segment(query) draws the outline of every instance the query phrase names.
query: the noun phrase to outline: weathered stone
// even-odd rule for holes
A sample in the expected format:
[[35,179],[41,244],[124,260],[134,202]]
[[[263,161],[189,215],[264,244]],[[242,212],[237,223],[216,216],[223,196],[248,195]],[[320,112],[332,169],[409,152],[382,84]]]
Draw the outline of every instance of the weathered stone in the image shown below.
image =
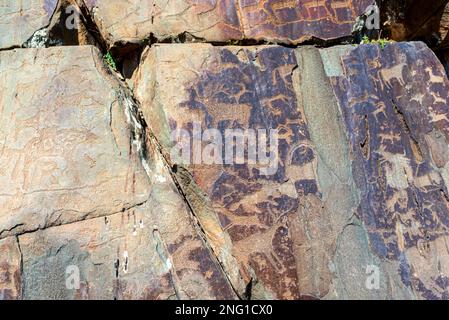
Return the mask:
[[22,46],[24,43],[32,37],[34,33],[48,26],[53,15],[56,9],[58,0],[32,0],[28,1],[0,1],[0,49]]
[[[306,129],[304,121],[295,109],[295,102],[288,104],[294,98],[291,75],[295,63],[292,50],[260,48],[257,62],[252,62],[257,58],[256,48],[248,49],[236,47],[221,49],[202,45],[156,45],[149,50],[136,78],[136,96],[141,102],[145,119],[152,119],[151,126],[160,142],[168,154],[174,144],[170,140],[171,131],[180,128],[190,131],[197,121],[203,129],[218,128],[222,134],[226,128],[265,128],[264,122],[287,125],[286,132],[295,144],[308,140],[307,134],[297,129]],[[185,194],[218,256],[223,252],[231,252],[238,260],[241,276],[248,284],[252,278],[264,287],[265,297],[299,298],[297,272],[288,225],[290,212],[296,212],[298,205],[294,179],[284,186],[293,193],[292,197],[284,196],[279,190],[282,183],[287,180],[284,167],[276,177],[260,178],[259,168],[246,165],[220,165],[210,166],[198,164],[186,167],[190,171],[182,170],[181,163],[171,158],[172,165],[177,165],[178,178]],[[261,102],[276,96],[275,91],[287,101],[277,119]],[[311,158],[305,164],[304,172],[313,179],[315,174],[311,169],[315,158],[312,151],[307,148],[303,152]],[[279,80],[270,93],[257,92],[257,87],[272,78]],[[262,74],[263,63],[276,63],[269,58],[275,55],[283,57],[278,66],[267,65],[266,73]],[[283,158],[287,159],[289,150],[286,144],[282,146]],[[272,103],[282,103],[284,99],[280,98]],[[169,81],[171,86],[162,90]],[[318,190],[311,190],[312,197]],[[283,77],[288,77],[286,86]],[[265,95],[259,99],[257,93]],[[288,117],[287,112],[293,113]]]
[[21,294],[22,277],[21,272],[21,253],[17,241],[15,237],[10,237],[5,239],[0,239],[0,300],[6,300],[21,299]]
[[[165,196],[163,200],[155,194],[152,198],[152,205],[147,204],[125,212],[47,229],[19,237],[23,255],[24,299],[197,299],[230,299],[235,297],[225,277],[210,256],[201,239],[193,233],[193,229],[185,213],[185,204],[170,195],[174,192],[165,188]],[[173,215],[177,224],[167,225],[164,217]],[[78,287],[74,286],[78,274],[80,282]],[[164,242],[165,237],[174,242]]]
[[[222,252],[231,252],[239,264],[239,276],[230,281],[253,281],[253,297],[296,299],[306,297],[366,299],[419,298],[447,298],[447,253],[441,248],[448,234],[447,168],[447,129],[448,81],[435,55],[422,43],[388,45],[384,50],[378,45],[346,46],[320,50],[313,48],[290,49],[273,46],[219,48],[204,44],[188,45],[156,45],[144,52],[141,65],[132,78],[136,98],[141,102],[144,117],[151,120],[151,126],[184,193],[220,261],[224,261]],[[172,150],[187,142],[173,135],[180,129],[194,138],[196,122],[202,130],[215,129],[225,137],[227,129],[279,129],[279,166],[273,175],[263,176],[260,164],[249,164],[247,159],[240,164],[206,162],[205,158],[178,158]],[[377,290],[371,290],[367,282],[368,270],[381,272]],[[193,154],[197,137],[189,142]],[[203,153],[211,139],[202,142]],[[245,158],[251,152],[246,144]],[[225,154],[224,148],[216,154]]]
[[350,0],[338,1],[323,1],[319,3],[315,1],[274,1],[270,0],[256,1],[217,0],[209,1],[204,0],[200,1],[178,0],[169,3],[161,0],[146,1],[136,0],[130,1],[112,0],[78,0],[79,4],[87,9],[110,47],[119,47],[124,44],[141,43],[153,36],[160,40],[181,37],[188,41],[203,40],[211,42],[224,42],[232,40],[265,40],[282,43],[294,44],[315,38],[327,40],[350,36],[355,19],[373,2],[370,0],[354,1]]
[[448,151],[449,135],[448,127],[449,83],[442,66],[430,49],[422,43],[389,44],[383,49],[377,45],[362,45],[356,48],[350,47],[322,49],[323,60],[342,112],[353,158],[353,175],[361,197],[357,215],[368,232],[371,250],[379,258],[397,265],[396,271],[402,282],[417,298],[434,299],[449,299],[449,255],[445,245],[448,239],[449,217],[448,177],[449,163]]
[[58,0],[58,6],[47,29],[48,39],[44,46],[63,45],[93,45],[100,46],[97,41],[91,33],[97,31],[89,27],[83,17],[81,11],[76,2],[76,0]]
[[[188,207],[179,193],[161,159],[147,147],[145,125],[127,91],[109,72],[103,63],[97,49],[88,46],[44,49],[25,49],[0,52],[2,125],[1,136],[1,200],[0,233],[2,238],[12,235],[18,235],[23,257],[24,298],[77,299],[161,299],[172,298],[195,299],[235,299],[236,295],[221,267],[206,243]],[[13,298],[18,293],[10,288],[10,278],[1,278],[0,285],[6,298]],[[73,265],[80,271],[81,282],[79,288],[70,287]],[[5,273],[11,273],[11,259],[7,257]]]
[[[300,285],[302,290],[317,291],[316,296],[328,299],[390,299],[394,297],[387,289],[384,277],[377,290],[370,290],[366,286],[366,268],[371,265],[379,265],[379,259],[370,251],[367,232],[356,218],[355,213],[360,197],[352,175],[350,153],[344,126],[341,120],[340,111],[329,80],[326,74],[319,50],[310,46],[296,50],[298,67],[293,74],[299,104],[303,106],[305,116],[318,159],[316,169],[322,200],[322,209],[320,214],[310,214],[316,209],[310,205],[302,210],[300,224],[305,236],[304,243],[296,254],[301,272]],[[319,289],[311,289],[319,285]]]
[[95,41],[89,33],[80,19],[80,12],[74,0],[29,0],[25,1],[0,1],[0,49],[6,49],[23,47],[38,48],[59,45],[95,44]]
[[449,0],[435,0],[431,1],[421,0],[379,0],[383,23],[383,27],[387,33],[383,34],[394,40],[399,41],[421,40],[433,47],[447,47],[449,44],[448,30],[449,31]]
[[242,39],[243,35],[233,0],[218,1],[218,3],[205,1],[192,2],[180,0],[168,3],[160,0],[145,1],[135,0],[131,1],[111,0],[78,0],[79,5],[83,7],[91,16],[109,47],[119,47],[124,44],[138,44],[149,39],[153,35],[160,39],[175,38],[188,31],[193,37],[205,38],[211,41],[225,41],[231,39]]
[[320,1],[310,0],[300,1],[296,0],[288,1],[266,0],[245,0],[239,2],[239,7],[241,11],[245,37],[249,39],[266,40],[278,43],[298,44],[311,39],[331,40],[339,38],[351,36],[352,28],[358,16],[362,14],[373,1],[367,0]]
[[229,282],[228,277],[232,280],[236,277],[231,268],[237,269],[237,266],[227,267],[229,274],[224,274],[210,247],[207,243],[206,238],[184,199],[180,197],[158,148],[153,142],[149,140],[150,175],[152,188],[150,199],[153,224],[153,235],[156,239],[160,239],[157,248],[158,254],[170,261],[172,268],[173,281],[177,292],[177,297],[181,299],[235,299],[239,297],[235,292],[240,290],[239,295],[243,296],[242,289],[237,287],[233,288]]
[[24,299],[166,299],[176,297],[176,290],[173,283],[170,261],[159,256],[156,249],[159,244],[152,231],[152,221],[147,218],[148,206],[143,206],[135,209],[101,218],[97,218],[57,227],[49,228],[19,237],[23,257]]
[[[281,43],[290,45],[339,39],[371,35],[363,25],[368,14],[360,15],[373,1],[229,0],[205,1],[29,0],[16,3],[0,1],[0,248],[0,299],[406,299],[449,299],[449,107],[449,83],[443,65],[449,70],[448,1],[380,1],[383,29],[379,36],[399,40],[420,39],[428,43],[394,43],[320,48],[270,45],[248,46],[252,43]],[[90,46],[43,49],[14,49],[19,47],[38,48],[67,45],[93,44],[111,52],[122,75],[109,69],[98,49]],[[214,42],[207,44],[156,44],[152,42]],[[78,5],[82,13],[79,24],[75,16]]]
[[[218,48],[203,44],[191,45],[156,45],[144,53],[143,62],[134,77],[135,95],[141,103],[144,117],[151,120],[151,125],[168,158],[175,141],[171,141],[171,133],[183,128],[192,135],[196,122],[203,130],[216,128],[224,137],[227,129],[279,129],[279,165],[269,175],[260,164],[205,164],[201,162],[185,164],[173,158],[169,160],[175,168],[177,179],[216,254],[229,273],[229,258],[223,253],[231,253],[238,261],[239,277],[229,277],[238,288],[241,277],[246,284],[252,280],[252,296],[258,298],[298,299],[310,296],[323,298],[329,291],[332,275],[329,265],[339,234],[352,215],[355,198],[348,181],[350,175],[348,155],[344,151],[344,134],[335,115],[337,105],[329,83],[323,84],[321,80],[327,80],[322,66],[317,72],[313,60],[321,61],[317,48],[298,52],[311,62],[298,63],[294,50],[274,46]],[[316,141],[312,141],[304,110],[309,111]],[[317,150],[327,152],[324,156],[329,165],[319,160]],[[314,112],[328,116],[321,124]],[[302,95],[300,100],[297,93],[302,90],[312,92],[310,96]],[[307,86],[315,80],[320,86]],[[314,104],[319,102],[320,109],[314,108]],[[322,130],[334,130],[332,135]],[[337,194],[334,190],[340,190],[345,195]]]

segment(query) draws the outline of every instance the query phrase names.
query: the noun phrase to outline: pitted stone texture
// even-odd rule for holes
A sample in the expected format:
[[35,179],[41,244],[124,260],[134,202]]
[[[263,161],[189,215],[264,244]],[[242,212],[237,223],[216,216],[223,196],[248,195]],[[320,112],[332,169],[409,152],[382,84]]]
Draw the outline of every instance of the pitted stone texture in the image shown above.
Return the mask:
[[391,39],[401,41],[421,40],[433,47],[449,47],[449,42],[448,32],[449,30],[449,0],[435,0],[431,1],[421,0],[383,0],[379,2],[381,11],[383,28],[390,33]]
[[0,300],[15,300],[21,298],[22,275],[21,274],[21,253],[17,241],[15,237],[10,237],[0,240]]
[[109,216],[51,228],[33,233],[20,236],[19,239],[23,255],[24,299],[134,299],[167,299],[176,296],[171,273],[170,261],[161,259],[158,254],[156,248],[158,244],[153,234],[153,227],[146,214],[149,207],[145,206]]
[[23,49],[0,52],[0,139],[1,143],[0,188],[0,238],[16,234],[119,212],[147,201],[149,185],[144,171],[140,164],[135,148],[131,143],[131,135],[123,110],[125,94],[107,72],[97,49],[88,46],[78,47],[62,47],[47,49]]
[[[152,185],[150,199],[154,238],[159,239],[157,250],[159,255],[171,263],[172,269],[173,282],[179,299],[223,299],[227,300],[239,298],[234,291],[239,289],[229,283],[228,278],[234,279],[237,267],[236,263],[227,267],[228,274],[223,273],[222,268],[212,252],[209,244],[205,242],[204,235],[184,198],[180,196],[167,167],[165,165],[159,150],[153,141],[148,141],[148,154],[150,161],[150,180]],[[238,294],[242,295],[241,289]]]
[[372,0],[312,1],[294,0],[290,1],[268,0],[247,0],[243,1],[229,0],[202,0],[198,1],[182,0],[169,1],[161,0],[144,1],[140,0],[123,1],[119,0],[78,0],[78,3],[86,8],[93,18],[110,47],[119,46],[124,43],[138,43],[148,38],[152,35],[159,39],[175,38],[185,33],[193,36],[192,41],[198,38],[210,42],[224,42],[232,40],[265,40],[282,43],[295,44],[314,38],[327,40],[350,36],[352,28],[357,16],[363,13]]
[[370,0],[360,0],[356,1],[352,0],[330,1],[300,0],[244,0],[238,2],[241,9],[245,36],[248,39],[267,40],[280,43],[297,44],[315,38],[323,40],[330,40],[350,36],[354,24],[357,17],[365,12],[368,6],[374,2]]
[[32,0],[18,1],[2,0],[0,3],[0,49],[3,49],[13,47],[19,47],[32,37],[35,32],[48,26],[51,18],[57,7],[58,0]]
[[273,46],[219,48],[204,44],[190,45],[155,45],[144,53],[143,62],[134,77],[135,96],[141,103],[144,116],[149,121],[168,158],[174,143],[169,135],[177,129],[184,129],[192,136],[196,122],[202,130],[217,129],[224,137],[227,129],[244,129],[279,130],[279,164],[271,174],[264,175],[262,164],[251,164],[246,160],[241,164],[216,164],[194,163],[187,165],[171,157],[172,164],[176,166],[176,176],[215,253],[223,262],[222,252],[230,252],[237,260],[240,276],[246,284],[253,279],[253,297],[288,299],[299,299],[308,296],[321,297],[328,293],[331,280],[330,258],[335,250],[338,234],[352,213],[346,210],[350,201],[342,200],[341,206],[333,210],[334,218],[330,213],[331,202],[335,197],[330,190],[342,186],[340,182],[331,178],[326,182],[325,193],[330,203],[324,203],[317,173],[318,159],[314,144],[311,140],[302,103],[297,97],[299,76],[295,71],[298,65],[294,50]]
[[448,121],[449,111],[449,82],[441,65],[431,50],[422,43],[399,43],[387,45],[384,49],[376,45],[362,45],[356,48],[350,47],[323,49],[322,53],[325,66],[341,108],[353,156],[353,176],[361,195],[361,199],[357,214],[368,231],[371,249],[381,259],[398,263],[397,271],[404,285],[409,288],[417,298],[434,299],[449,299],[449,256],[447,248],[449,221],[448,173],[449,167],[448,145],[449,141]]

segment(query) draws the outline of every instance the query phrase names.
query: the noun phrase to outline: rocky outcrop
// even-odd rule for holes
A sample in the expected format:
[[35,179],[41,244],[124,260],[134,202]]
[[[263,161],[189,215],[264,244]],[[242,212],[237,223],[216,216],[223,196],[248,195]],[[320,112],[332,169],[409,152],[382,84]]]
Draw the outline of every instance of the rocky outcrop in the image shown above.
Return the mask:
[[336,2],[326,1],[318,3],[314,1],[237,1],[231,0],[199,1],[177,0],[169,3],[157,0],[153,1],[87,0],[76,0],[92,17],[109,47],[120,47],[126,44],[138,44],[153,37],[159,40],[174,39],[180,41],[191,41],[226,42],[234,40],[267,41],[289,44],[297,44],[313,38],[328,40],[350,36],[355,19],[359,15],[371,4],[371,0],[356,1],[348,0]]
[[33,48],[41,48],[50,46],[65,45],[74,45],[95,44],[96,42],[92,36],[87,30],[86,25],[83,21],[81,13],[74,0],[33,0],[29,1],[4,1],[0,9],[1,28],[0,39],[0,50],[24,47]]
[[449,81],[434,54],[423,43],[403,43],[386,46],[383,50],[378,46],[361,46],[356,49],[334,48],[322,51],[326,70],[341,108],[352,156],[353,176],[361,197],[356,215],[362,220],[369,236],[371,251],[384,262],[393,263],[402,282],[417,298],[436,299],[449,299],[448,290],[449,258],[446,246],[449,225],[448,178],[448,136],[447,127]]
[[383,26],[386,32],[385,36],[389,36],[392,39],[398,41],[422,40],[434,47],[446,47],[449,43],[448,31],[449,27],[449,2],[445,0],[423,1],[425,0],[401,0],[380,0],[379,3],[382,15]]
[[0,300],[15,300],[21,298],[21,285],[22,281],[21,262],[21,252],[15,237],[10,237],[5,239],[0,239],[0,253],[1,251],[0,260]]
[[25,2],[19,1],[3,1],[0,10],[0,14],[1,20],[0,49],[16,47],[20,47],[36,34],[36,32],[41,33],[43,37],[46,36],[46,32],[45,28],[49,25],[57,6],[57,0],[50,1],[46,0],[34,0]]
[[277,43],[297,44],[305,41],[314,39],[329,40],[351,36],[352,28],[357,17],[366,11],[368,6],[374,3],[370,0],[363,0],[355,1],[351,0],[339,1],[326,1],[322,2],[312,1],[250,1],[238,2],[239,6],[242,24],[244,28],[244,33],[246,38],[251,39],[251,38],[271,41]]
[[[134,298],[236,298],[235,294],[220,266],[201,236],[188,208],[178,193],[165,168],[155,155],[149,158],[146,141],[145,127],[128,92],[108,71],[95,48],[86,46],[46,49],[26,49],[0,52],[1,88],[1,133],[2,149],[0,239],[7,255],[2,257],[2,296],[8,298],[19,297],[22,290],[22,298],[87,298],[91,299]],[[81,281],[76,291],[66,285],[67,274],[74,267]]]
[[0,137],[3,162],[1,180],[1,206],[4,210],[0,217],[0,237],[27,232],[128,210],[147,201],[149,184],[137,156],[132,153],[131,133],[126,130],[126,120],[122,110],[126,97],[120,89],[118,82],[111,82],[111,76],[107,77],[105,68],[95,67],[103,64],[98,52],[91,47],[69,48],[52,50],[24,49],[0,52],[0,65],[2,84],[0,91],[1,113],[1,128]]
[[[170,164],[176,167],[176,177],[186,197],[213,247],[220,258],[223,252],[231,252],[237,260],[241,277],[247,284],[253,280],[253,297],[268,298],[299,299],[305,293],[318,296],[326,292],[330,280],[327,271],[328,259],[336,240],[336,234],[332,234],[332,222],[326,221],[320,229],[318,220],[326,215],[316,172],[317,158],[306,122],[296,97],[293,76],[294,69],[297,64],[294,51],[280,47],[240,47],[218,48],[205,44],[191,45],[156,45],[146,52],[144,61],[135,78],[135,94],[141,104],[144,117],[152,120],[152,130],[168,154],[176,142],[170,141],[170,134],[178,129],[184,129],[192,138],[192,143],[202,147],[202,131],[214,129],[216,136],[208,139],[218,139],[215,150],[193,150],[191,165],[185,166],[174,159],[169,159]],[[276,158],[269,159],[273,167],[248,164],[244,154],[237,155],[238,163],[234,165],[224,163],[233,159],[223,159],[227,129],[255,130],[268,136],[271,130],[279,130],[281,135],[279,143],[279,165]],[[313,236],[320,239],[312,246],[318,251],[311,253],[309,264],[299,264],[295,257],[303,255],[307,241],[307,227],[299,222],[307,216],[314,222]],[[316,283],[308,283],[308,270],[315,262],[322,278],[313,279]],[[183,146],[190,150],[190,138]],[[208,163],[210,153],[215,153]],[[202,130],[195,138],[197,129]],[[171,82],[168,89],[165,84]],[[251,152],[248,147],[245,154]]]

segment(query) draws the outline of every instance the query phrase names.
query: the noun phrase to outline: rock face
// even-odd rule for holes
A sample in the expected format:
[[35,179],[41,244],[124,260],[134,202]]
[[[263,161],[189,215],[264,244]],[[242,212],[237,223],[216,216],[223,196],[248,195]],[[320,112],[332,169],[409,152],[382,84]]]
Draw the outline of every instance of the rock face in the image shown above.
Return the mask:
[[127,43],[139,43],[153,35],[161,39],[174,38],[187,31],[196,37],[205,38],[210,41],[224,41],[243,38],[243,31],[237,13],[237,7],[233,0],[203,1],[192,1],[178,0],[169,3],[159,0],[151,1],[131,0],[133,1],[109,0],[78,0],[79,5],[88,11],[99,28],[101,34],[110,47],[117,46]]
[[75,0],[28,0],[26,1],[1,1],[0,6],[0,50],[23,47],[34,48],[40,48],[58,45],[76,45],[95,44],[95,40],[88,32],[85,24],[82,23],[80,10],[77,6]]
[[234,40],[263,40],[291,44],[301,43],[312,38],[327,40],[350,36],[353,24],[357,16],[363,13],[372,0],[355,1],[349,0],[335,2],[325,1],[318,3],[314,1],[273,1],[269,0],[259,1],[240,1],[228,0],[200,1],[178,0],[169,3],[160,0],[148,1],[134,0],[125,2],[120,0],[78,0],[79,5],[84,7],[90,14],[98,26],[102,35],[110,47],[119,46],[125,43],[138,43],[153,36],[159,39],[177,38],[180,34],[208,41],[223,42]]
[[[128,93],[106,69],[96,48],[85,46],[48,49],[31,49],[0,52],[1,87],[0,91],[2,152],[0,238],[5,238],[2,242],[1,270],[2,296],[8,298],[19,297],[22,290],[22,298],[79,298],[83,299],[142,298],[235,298],[234,293],[220,267],[197,231],[189,210],[172,183],[165,168],[155,156],[147,160],[144,124],[139,122],[137,113]],[[67,274],[73,272],[81,278],[77,290],[66,284]],[[14,236],[18,236],[21,252],[18,256],[18,245]],[[17,274],[22,263],[22,274]]]
[[138,164],[138,158],[131,153],[130,134],[126,132],[126,121],[122,111],[124,95],[119,89],[119,85],[101,74],[106,69],[96,69],[95,63],[102,65],[98,52],[91,47],[73,48],[51,50],[25,49],[0,52],[1,86],[0,90],[2,151],[1,194],[0,205],[4,210],[0,217],[0,238],[20,232],[26,232],[127,210],[148,201],[148,183],[144,170]]
[[[298,299],[308,297],[325,297],[331,289],[332,273],[329,268],[339,235],[351,218],[355,199],[352,185],[341,182],[350,180],[349,161],[345,148],[343,132],[336,119],[337,105],[329,85],[323,91],[310,88],[314,95],[309,99],[298,95],[311,80],[319,88],[326,82],[326,74],[313,71],[313,60],[319,58],[318,49],[299,50],[298,55],[311,63],[299,63],[294,50],[274,46],[217,48],[209,45],[157,45],[143,54],[145,58],[134,79],[135,95],[140,101],[145,119],[154,119],[152,127],[158,139],[168,154],[181,143],[188,147],[198,143],[201,148],[201,134],[206,130],[215,130],[216,137],[209,136],[218,148],[211,162],[207,163],[211,147],[202,148],[200,155],[194,150],[187,164],[172,158],[171,163],[176,166],[176,176],[186,197],[199,220],[210,242],[217,252],[231,252],[237,259],[240,277],[246,282],[253,281],[253,298]],[[225,154],[227,130],[233,129],[257,131],[268,136],[270,128],[279,130],[278,155],[272,159],[275,166],[267,168],[269,162],[262,166],[242,161],[251,152],[247,142],[238,164],[228,164],[220,157]],[[314,122],[310,131],[306,110],[311,113],[328,115],[324,123]],[[330,168],[318,158],[321,150],[325,151]],[[309,73],[307,79],[300,81],[300,74]],[[323,130],[334,130],[334,135],[325,135]],[[318,101],[321,109],[314,109],[313,104]],[[338,194],[332,190],[341,190],[345,196]],[[199,127],[200,137],[194,137]],[[184,141],[185,135],[193,138]],[[298,66],[305,72],[297,71]],[[172,84],[168,89],[166,83]]]
[[449,4],[448,0],[433,0],[435,1],[415,0],[381,0],[379,3],[381,10],[384,27],[390,34],[390,38],[397,41],[414,40],[421,40],[425,41],[430,45],[438,47],[447,47],[449,44],[448,29],[449,31]]
[[21,270],[21,253],[17,241],[15,237],[10,237],[5,239],[0,239],[0,253],[1,251],[0,260],[0,300],[13,300],[21,298],[21,282],[22,277]]
[[352,28],[357,17],[362,14],[374,1],[361,0],[355,1],[351,0],[337,1],[317,1],[309,0],[303,1],[248,0],[239,2],[245,34],[245,38],[249,38],[261,39],[281,43],[295,44],[316,38],[324,40],[330,40],[343,37],[347,37],[351,35]]
[[449,82],[434,54],[423,43],[405,43],[387,46],[383,50],[377,46],[362,46],[344,53],[347,48],[324,50],[327,71],[341,108],[353,157],[353,174],[361,199],[356,215],[362,220],[368,233],[372,252],[383,260],[394,262],[403,284],[410,288],[417,297],[429,299],[448,299],[449,257],[446,246],[449,223],[448,168],[448,124]]
[[31,0],[29,1],[2,1],[0,8],[0,29],[2,30],[0,34],[0,49],[21,46],[33,36],[38,31],[48,26],[57,6],[57,0]]
[[429,47],[433,49],[445,66],[449,75],[449,68],[448,60],[449,52],[449,0],[421,1],[388,1],[379,1],[382,15],[383,27],[384,35],[396,41],[406,41],[417,40],[424,41]]
[[[446,298],[447,254],[442,246],[447,236],[448,199],[446,186],[447,142],[445,133],[448,96],[448,82],[434,54],[421,43],[390,45],[383,50],[377,45],[350,46],[325,49],[304,48],[296,50],[273,46],[219,48],[208,45],[156,45],[145,52],[143,62],[134,77],[135,94],[141,105],[145,119],[154,119],[152,128],[176,172],[176,178],[216,252],[232,250],[239,264],[239,275],[244,281],[253,280],[254,297],[297,299],[304,297],[389,298]],[[278,165],[270,175],[262,165],[245,163],[226,164],[226,136],[229,129],[264,130],[279,129]],[[365,287],[366,269],[374,266],[384,274],[378,291],[371,292]],[[194,153],[187,156],[175,153],[186,146]],[[251,154],[249,142],[241,158]],[[195,153],[195,143],[203,154]],[[399,283],[392,292],[391,282]]]
[[[246,283],[257,279],[255,294],[260,294],[264,298],[301,299],[298,275],[305,277],[305,270],[299,268],[295,255],[302,251],[301,245],[307,236],[298,216],[301,206],[310,206],[301,215],[323,216],[319,185],[316,174],[317,158],[303,114],[303,110],[299,109],[293,81],[292,72],[297,63],[294,51],[280,47],[233,47],[221,49],[207,45],[157,45],[147,52],[145,60],[135,79],[136,96],[141,102],[145,119],[155,119],[152,127],[163,147],[169,152],[174,144],[170,142],[170,133],[183,128],[192,138],[192,144],[198,143],[201,148],[201,132],[199,138],[195,137],[196,126],[201,130],[215,129],[216,136],[209,138],[218,139],[214,156],[209,163],[207,157],[212,150],[193,150],[192,165],[182,167],[172,158],[171,163],[178,165],[178,179],[206,234],[218,252],[232,251],[238,262],[241,276]],[[280,165],[272,158],[272,168],[268,160],[267,165],[247,164],[243,154],[237,156],[238,165],[225,164],[223,158],[227,129],[259,130],[257,139],[263,140],[262,134],[270,135],[270,129],[280,131],[279,151]],[[324,239],[320,251],[331,250],[333,239]],[[319,264],[326,265],[323,252],[319,252],[312,260],[317,259]],[[326,290],[328,278],[318,285],[317,291]],[[330,226],[326,225],[314,232],[324,234]],[[164,84],[169,82],[173,83],[169,89]],[[248,147],[244,153],[251,152]]]

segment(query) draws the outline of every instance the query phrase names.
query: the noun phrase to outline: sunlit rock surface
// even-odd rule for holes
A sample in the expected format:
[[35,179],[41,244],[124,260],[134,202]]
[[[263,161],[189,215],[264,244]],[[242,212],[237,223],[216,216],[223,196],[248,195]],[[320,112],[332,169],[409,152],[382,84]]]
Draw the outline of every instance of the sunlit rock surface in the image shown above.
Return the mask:
[[373,2],[368,0],[320,1],[283,1],[263,0],[259,1],[209,0],[194,1],[184,0],[167,1],[159,0],[146,1],[138,0],[127,1],[115,0],[77,0],[80,6],[86,8],[98,28],[110,47],[119,47],[127,43],[138,43],[153,37],[161,40],[181,37],[180,41],[185,38],[189,41],[225,42],[233,40],[268,41],[290,44],[297,44],[313,38],[327,40],[351,36],[352,27],[356,19]]
[[[2,250],[1,263],[1,296],[5,298],[48,299],[168,299],[173,298],[196,299],[232,299],[236,296],[218,263],[200,234],[189,209],[178,192],[161,160],[155,155],[148,158],[145,127],[127,91],[104,65],[96,48],[84,46],[44,49],[24,49],[0,52],[1,88],[1,161],[0,234]],[[80,281],[77,287],[71,287],[68,275],[74,272],[74,266]]]

